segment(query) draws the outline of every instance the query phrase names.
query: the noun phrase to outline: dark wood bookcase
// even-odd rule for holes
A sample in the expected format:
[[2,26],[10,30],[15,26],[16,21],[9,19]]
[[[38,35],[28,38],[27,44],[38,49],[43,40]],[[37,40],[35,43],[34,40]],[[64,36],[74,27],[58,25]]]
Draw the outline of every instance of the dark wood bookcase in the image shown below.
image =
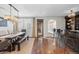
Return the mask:
[[[67,47],[71,48],[72,50],[78,53],[79,53],[79,12],[74,13],[76,14],[74,17],[70,18],[67,16],[65,16],[65,20],[66,24],[65,22],[66,26],[66,31],[67,35],[65,35],[66,43],[65,43]],[[70,21],[70,19],[71,19],[71,20]],[[73,26],[73,27],[72,28],[72,26]]]
[[[71,30],[69,19],[71,19],[67,16],[65,16],[65,20],[66,24],[65,22],[66,28],[66,30]],[[69,23],[69,24],[68,25],[68,23]]]
[[75,30],[79,30],[79,12],[76,12],[75,21]]
[[65,26],[66,30],[79,30],[79,12],[74,13],[77,14],[75,16],[70,18],[67,16],[65,16],[65,22],[66,28]]

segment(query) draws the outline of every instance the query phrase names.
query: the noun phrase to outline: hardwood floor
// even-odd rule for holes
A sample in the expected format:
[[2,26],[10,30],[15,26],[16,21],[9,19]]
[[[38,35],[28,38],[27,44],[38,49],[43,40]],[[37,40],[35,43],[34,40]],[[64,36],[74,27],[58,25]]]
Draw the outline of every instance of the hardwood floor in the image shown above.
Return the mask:
[[27,40],[21,44],[21,50],[19,51],[16,50],[11,52],[3,52],[0,54],[75,54],[75,52],[74,52],[70,49],[68,47],[64,48],[63,47],[59,47],[59,45],[56,41],[56,44],[54,38],[39,38],[37,39],[33,38],[29,39],[31,40]]
[[[21,45],[21,50],[19,51],[17,51],[17,48],[15,51],[9,52],[5,51],[7,52],[0,52],[0,54],[31,54],[32,49],[33,45],[35,39],[34,38],[30,38],[29,40],[24,41]],[[17,46],[16,45],[16,47],[17,47]]]
[[59,48],[57,42],[54,44],[53,45],[54,41],[53,38],[47,38],[49,39],[45,38],[37,38],[39,39],[35,39],[34,44],[32,50],[32,54],[71,54],[72,53],[73,55],[74,52],[68,48],[66,47],[62,48],[64,47]]

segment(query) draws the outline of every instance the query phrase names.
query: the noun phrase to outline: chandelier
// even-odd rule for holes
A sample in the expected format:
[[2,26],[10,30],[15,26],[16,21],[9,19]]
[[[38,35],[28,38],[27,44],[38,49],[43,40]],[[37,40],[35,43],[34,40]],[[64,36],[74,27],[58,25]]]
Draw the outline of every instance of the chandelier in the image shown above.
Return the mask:
[[[18,10],[11,4],[9,4],[10,8],[10,13],[9,11],[10,15],[6,15],[5,14],[4,19],[10,21],[15,21],[16,23],[18,16],[19,18],[18,14],[19,16],[19,10]],[[14,9],[15,10],[17,15],[12,15],[12,9]]]

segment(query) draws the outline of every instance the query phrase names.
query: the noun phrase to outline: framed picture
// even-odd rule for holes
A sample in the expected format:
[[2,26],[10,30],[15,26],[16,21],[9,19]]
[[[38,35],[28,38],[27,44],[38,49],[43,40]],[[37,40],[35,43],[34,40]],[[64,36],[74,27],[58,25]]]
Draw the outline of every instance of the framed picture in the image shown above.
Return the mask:
[[3,19],[5,18],[0,17],[0,27],[7,27],[7,20]]

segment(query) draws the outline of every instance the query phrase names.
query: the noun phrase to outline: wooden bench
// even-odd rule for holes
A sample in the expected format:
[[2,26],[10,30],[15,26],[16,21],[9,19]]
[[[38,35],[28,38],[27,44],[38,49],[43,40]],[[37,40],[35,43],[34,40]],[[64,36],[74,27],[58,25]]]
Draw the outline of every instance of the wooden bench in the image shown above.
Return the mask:
[[16,42],[15,41],[15,45],[17,45],[17,50],[20,51],[20,44],[26,40],[26,37],[28,41],[28,36],[25,35],[22,39],[21,37],[20,40]]

